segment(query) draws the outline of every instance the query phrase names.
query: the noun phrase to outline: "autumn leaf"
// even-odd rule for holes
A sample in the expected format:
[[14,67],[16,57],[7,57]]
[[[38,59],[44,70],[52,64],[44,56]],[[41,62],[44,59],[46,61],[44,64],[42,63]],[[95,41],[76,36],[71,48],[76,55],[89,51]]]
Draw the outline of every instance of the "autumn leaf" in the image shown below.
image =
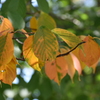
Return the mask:
[[45,66],[45,71],[47,76],[52,80],[53,80],[59,84],[60,84],[61,79],[67,74],[68,66],[65,59],[63,58],[65,57],[57,57],[56,60],[50,61],[46,61]]
[[91,66],[97,62],[100,56],[100,52],[99,45],[95,42],[91,36],[87,36],[83,41],[85,41],[87,42],[83,44],[84,54],[82,50],[79,51],[80,58],[86,65]]
[[42,69],[40,69],[38,64],[39,62],[38,58],[35,56],[33,51],[34,43],[33,45],[34,36],[32,36],[34,35],[30,36],[24,41],[23,48],[23,55],[25,59],[31,67],[32,67],[36,70],[40,71]]
[[58,47],[58,42],[55,35],[48,29],[45,27],[40,27],[37,31],[34,36],[34,48],[33,46],[34,50],[34,54],[42,61],[50,60],[54,60],[55,59],[57,55],[58,49],[59,45]]
[[66,57],[65,55],[66,62],[67,60],[68,68],[68,74],[73,82],[73,78],[75,74],[75,70],[73,62],[71,55],[67,55]]
[[1,81],[6,84],[12,85],[12,83],[14,80],[16,76],[16,66],[17,62],[14,56],[13,56],[12,60],[6,65],[1,66],[0,69],[0,81]]
[[13,32],[14,30],[14,29],[11,22],[9,21],[11,20],[7,20],[9,19],[2,17],[4,16],[0,16],[0,23],[1,21],[0,26],[0,32],[6,30],[8,31],[5,31],[3,34],[5,34],[5,32],[7,33],[10,33],[11,36],[13,37],[13,34],[11,33],[9,32]]
[[81,65],[77,57],[72,53],[70,53],[71,56],[73,61],[74,67],[78,72],[79,75],[81,75],[82,69],[81,70]]
[[76,35],[64,29],[56,28],[51,31],[53,32],[59,36],[61,38],[71,47],[75,47],[78,43],[82,42]]
[[36,18],[34,17],[33,16],[30,20],[30,28],[33,30],[31,31],[35,33],[38,27]]
[[[81,65],[81,67],[83,70],[86,66],[86,64],[85,63],[81,61],[79,54],[79,52],[80,48],[77,48],[73,51],[72,52],[78,59]],[[83,52],[84,52],[84,51],[83,50]]]
[[4,34],[0,36],[0,45],[1,43],[0,48],[0,66],[5,65],[9,63],[13,57],[14,49],[13,41],[12,40],[12,36],[9,34],[4,35],[6,34]]
[[38,20],[38,27],[44,26],[51,30],[55,28],[56,28],[56,23],[53,18],[46,13],[43,12],[42,11]]

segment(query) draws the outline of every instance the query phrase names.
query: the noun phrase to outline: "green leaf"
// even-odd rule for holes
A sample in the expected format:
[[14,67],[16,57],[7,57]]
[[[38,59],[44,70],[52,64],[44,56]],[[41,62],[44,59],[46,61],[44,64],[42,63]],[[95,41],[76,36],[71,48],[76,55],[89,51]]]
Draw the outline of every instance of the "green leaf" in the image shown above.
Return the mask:
[[8,17],[9,19],[12,23],[15,29],[23,29],[25,26],[25,22],[21,16],[16,12],[8,12]]
[[82,42],[76,35],[64,29],[56,28],[51,31],[53,32],[59,36],[61,38],[71,47],[75,47],[78,43]]
[[43,26],[44,26],[51,30],[55,28],[56,28],[56,23],[52,17],[47,14],[43,12],[41,12],[41,14],[38,20],[38,27]]
[[3,15],[7,16],[7,12],[10,12],[8,11],[12,12],[16,12],[22,16],[23,18],[26,14],[26,7],[25,0],[6,0],[6,2],[2,5],[1,12],[2,10],[2,15]]
[[26,9],[25,0],[11,0],[8,7],[8,10],[12,12],[18,12],[21,16],[25,16],[26,14]]
[[41,10],[46,13],[50,12],[49,11],[49,6],[47,0],[37,0],[38,4],[38,5],[40,9]]
[[9,4],[11,0],[7,0],[2,4],[1,11],[1,15],[6,16],[7,16],[8,8]]
[[56,37],[50,30],[45,27],[40,27],[37,31],[35,35],[34,36],[34,52],[37,57],[41,60],[44,61],[48,60],[52,60],[56,58],[58,49],[58,43]]

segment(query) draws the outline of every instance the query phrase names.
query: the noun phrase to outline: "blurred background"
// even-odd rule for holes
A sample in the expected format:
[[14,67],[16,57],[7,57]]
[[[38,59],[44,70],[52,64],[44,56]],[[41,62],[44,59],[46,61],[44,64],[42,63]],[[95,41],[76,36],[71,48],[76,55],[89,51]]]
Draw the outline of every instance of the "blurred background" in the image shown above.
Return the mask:
[[[80,82],[78,78],[77,71],[74,77],[74,82],[72,82],[72,81],[68,75],[62,79],[61,84],[59,87],[58,84],[53,81],[49,80],[49,78],[44,74],[36,71],[27,64],[27,62],[23,61],[18,61],[20,65],[17,65],[17,76],[13,83],[12,87],[6,84],[0,83],[1,84],[0,93],[0,100],[100,100],[100,65],[99,63],[96,69],[95,74],[93,74],[93,70],[87,66],[84,68],[83,73],[80,77]],[[70,31],[77,35],[89,35],[100,38],[100,0],[47,0],[48,3],[50,8],[49,13],[54,19],[57,23],[57,27],[69,30]],[[39,15],[39,10],[40,10],[38,6],[37,0],[0,0],[0,15],[1,15],[8,18],[12,20],[15,29],[21,28],[25,27],[25,30],[30,31],[29,26],[30,28],[29,23],[31,17],[32,19],[32,16],[38,17]],[[23,12],[21,12],[21,16],[18,15],[17,11],[16,12],[8,13],[9,12],[8,5],[14,6],[18,1],[22,1],[18,9],[24,9],[21,7],[25,7]],[[22,50],[22,44],[18,43],[19,42],[14,41],[15,48],[15,56],[19,58],[21,54]],[[21,34],[16,34],[16,38],[20,35],[24,36]],[[100,40],[96,40],[98,44],[100,44]],[[20,40],[21,43],[25,40]],[[14,1],[12,4],[9,2]],[[19,10],[18,10],[19,13],[21,11]]]

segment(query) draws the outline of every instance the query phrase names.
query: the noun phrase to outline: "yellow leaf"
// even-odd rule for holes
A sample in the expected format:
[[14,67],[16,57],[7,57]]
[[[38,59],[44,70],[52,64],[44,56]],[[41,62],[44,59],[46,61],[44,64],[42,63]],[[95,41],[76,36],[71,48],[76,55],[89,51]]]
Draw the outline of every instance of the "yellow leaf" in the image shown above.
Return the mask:
[[78,43],[82,42],[79,37],[78,37],[74,34],[64,29],[56,28],[51,31],[53,32],[59,36],[61,38],[71,47],[75,47]]
[[83,44],[84,54],[81,49],[79,52],[80,58],[86,65],[91,66],[97,62],[100,56],[100,52],[99,45],[95,42],[91,36],[88,36],[83,40],[87,42]]
[[0,67],[0,80],[4,83],[11,85],[12,85],[12,83],[14,80],[16,76],[16,66],[17,62],[14,56],[13,56],[12,60],[6,65],[4,65]]
[[7,35],[3,34],[1,37],[0,35],[0,45],[1,43],[0,48],[0,66],[5,65],[9,63],[13,57],[14,49],[14,47],[11,35],[9,34],[5,34]]
[[68,67],[66,62],[64,58],[65,57],[60,57],[56,58],[56,60],[50,61],[46,61],[45,66],[45,71],[47,76],[52,80],[53,80],[59,84],[60,84],[61,79],[67,74]]
[[33,48],[34,44],[33,46],[33,40],[34,36],[32,36],[34,35],[30,36],[24,41],[23,48],[23,55],[25,59],[28,63],[30,66],[39,71],[41,70],[39,67],[38,62],[39,64],[39,62],[38,58],[34,55]]
[[30,28],[33,30],[31,31],[35,33],[37,30],[38,24],[37,26],[37,21],[35,17],[32,17],[30,20]]

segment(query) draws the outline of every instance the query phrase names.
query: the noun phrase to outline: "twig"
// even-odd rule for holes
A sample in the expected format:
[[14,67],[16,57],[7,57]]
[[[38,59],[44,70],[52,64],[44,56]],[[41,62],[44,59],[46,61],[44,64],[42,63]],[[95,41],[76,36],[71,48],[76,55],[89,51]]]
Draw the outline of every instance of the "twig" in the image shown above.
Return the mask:
[[80,45],[87,42],[84,41],[82,42],[81,42],[78,44],[72,49],[66,53],[58,55],[57,57],[65,56],[72,52],[73,51]]
[[15,58],[18,60],[25,61],[25,59],[23,58]]

